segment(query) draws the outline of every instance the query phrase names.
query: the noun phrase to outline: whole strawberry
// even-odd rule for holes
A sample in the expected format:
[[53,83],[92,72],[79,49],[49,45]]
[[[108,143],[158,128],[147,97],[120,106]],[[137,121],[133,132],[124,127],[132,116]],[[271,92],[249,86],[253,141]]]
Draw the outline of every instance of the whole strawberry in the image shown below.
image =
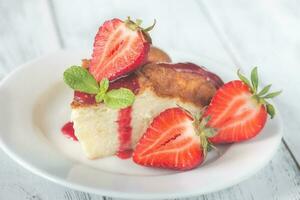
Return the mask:
[[112,80],[124,75],[127,74],[143,64],[146,60],[149,49],[151,43],[151,39],[148,33],[154,26],[155,23],[151,26],[145,29],[140,28],[141,20],[137,20],[134,22],[129,18],[124,21],[115,18],[111,20],[107,21],[100,27],[98,32],[95,37],[94,46],[92,57],[89,70],[98,82],[104,78]]
[[262,130],[266,122],[268,113],[273,118],[275,114],[275,108],[266,100],[273,98],[281,93],[281,91],[267,94],[269,92],[271,85],[268,85],[259,92],[258,91],[258,85],[259,81],[257,72],[257,68],[254,68],[251,73],[251,82],[244,76],[238,72],[239,80],[230,81],[219,88],[204,114],[205,117],[209,116],[210,119],[207,125],[216,129],[217,132],[215,136],[209,139],[212,143],[229,143],[243,141],[254,137]]
[[163,168],[181,170],[188,170],[196,167],[203,162],[207,151],[211,146],[207,138],[213,135],[213,130],[210,128],[205,128],[206,118],[199,123],[199,118],[195,118],[188,112],[181,108],[176,108],[171,108],[167,109],[154,118],[152,122],[138,143],[133,154],[133,161],[138,164],[145,166]]

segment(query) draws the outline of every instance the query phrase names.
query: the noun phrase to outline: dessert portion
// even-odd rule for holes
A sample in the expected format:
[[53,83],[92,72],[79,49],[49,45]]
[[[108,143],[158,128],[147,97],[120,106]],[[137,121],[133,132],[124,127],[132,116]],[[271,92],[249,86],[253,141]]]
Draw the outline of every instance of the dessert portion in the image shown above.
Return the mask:
[[[166,63],[151,63],[143,66],[137,71],[130,75],[111,82],[109,89],[127,88],[134,92],[135,96],[135,101],[131,106],[123,109],[112,109],[101,103],[97,103],[88,94],[86,98],[82,98],[75,92],[74,100],[71,105],[72,109],[71,119],[74,124],[75,134],[80,142],[87,157],[91,159],[118,154],[124,157],[124,152],[133,149],[140,138],[143,134],[153,118],[165,109],[179,106],[184,108],[194,114],[207,105],[219,86],[222,82],[219,78],[196,65],[189,63],[168,64]],[[186,71],[182,71],[183,68],[189,69]]]
[[267,100],[280,94],[280,92],[269,92],[271,85],[267,86],[258,92],[258,82],[257,67],[251,71],[251,81],[238,72],[239,80],[234,80],[224,84],[220,77],[201,66],[188,62],[172,63],[170,56],[162,50],[153,46],[149,31],[153,29],[155,23],[146,29],[141,27],[141,20],[133,21],[129,18],[124,21],[117,19],[108,20],[100,27],[95,39],[93,53],[91,59],[83,59],[81,66],[72,66],[64,72],[64,82],[75,91],[71,107],[71,122],[67,123],[62,129],[63,134],[72,139],[79,142],[84,152],[89,159],[93,159],[116,155],[123,159],[132,157],[133,161],[139,165],[180,170],[188,170],[196,167],[203,163],[208,152],[214,148],[214,144],[238,142],[257,136],[266,124],[268,114],[273,118],[275,114],[275,109]]

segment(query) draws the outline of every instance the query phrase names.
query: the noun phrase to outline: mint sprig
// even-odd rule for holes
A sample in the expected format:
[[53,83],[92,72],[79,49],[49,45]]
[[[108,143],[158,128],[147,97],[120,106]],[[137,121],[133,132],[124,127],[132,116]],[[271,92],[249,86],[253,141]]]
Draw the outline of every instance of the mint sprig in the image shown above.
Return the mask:
[[270,99],[275,97],[279,95],[283,91],[279,91],[268,93],[272,85],[271,84],[266,86],[260,91],[258,93],[258,85],[259,81],[258,76],[258,71],[256,66],[251,72],[251,84],[250,82],[245,76],[241,74],[239,70],[238,70],[237,74],[241,81],[245,83],[250,89],[253,95],[251,96],[259,103],[265,105],[267,112],[270,115],[271,119],[275,116],[275,109],[273,105],[269,103],[266,99]]
[[105,78],[106,79],[102,79],[100,83],[100,86],[99,91],[96,95],[95,98],[96,102],[101,102],[104,98],[107,91],[109,87],[109,80]]
[[98,83],[97,82],[94,77],[90,74],[88,70],[83,68],[79,66],[71,66],[71,67],[64,71],[64,81],[68,86],[77,91],[84,92],[90,94],[94,94],[98,93],[99,89]]
[[131,90],[124,88],[115,89],[108,91],[109,87],[109,79],[105,78],[101,80],[100,84],[96,81],[94,77],[90,74],[88,70],[80,66],[72,66],[66,70],[65,69],[64,76],[64,81],[68,86],[74,90],[91,94],[95,94],[95,99],[98,104],[103,101],[105,105],[113,109],[125,108],[133,104],[135,97],[134,93]]

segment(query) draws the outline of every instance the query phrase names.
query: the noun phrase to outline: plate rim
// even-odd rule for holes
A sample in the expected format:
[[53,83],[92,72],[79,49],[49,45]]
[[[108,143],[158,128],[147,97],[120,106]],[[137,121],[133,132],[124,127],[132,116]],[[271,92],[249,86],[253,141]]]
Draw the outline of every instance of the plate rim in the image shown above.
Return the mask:
[[[219,184],[219,187],[210,188],[203,193],[195,191],[193,192],[185,192],[161,193],[163,192],[155,193],[143,193],[121,192],[110,189],[93,188],[76,183],[69,181],[71,180],[64,179],[45,170],[37,167],[28,162],[11,149],[8,146],[5,142],[1,136],[0,139],[0,146],[3,151],[13,160],[20,165],[32,173],[51,181],[60,185],[73,189],[105,196],[120,198],[142,199],[173,198],[179,198],[195,196],[203,194],[207,194],[212,192],[216,192],[222,189],[227,189],[225,188],[231,187],[247,179],[255,174],[263,168],[272,159],[279,148],[283,134],[282,118],[280,113],[278,110],[276,117],[280,123],[278,132],[280,133],[280,139],[277,140],[276,146],[270,154],[269,158],[260,163],[260,165],[256,165],[255,169],[246,175],[245,176],[232,179],[230,184]],[[52,52],[46,55],[41,56],[25,63],[20,65],[12,71],[0,81],[0,88],[15,74],[23,70],[38,61],[57,54],[64,53],[78,54],[78,51],[74,51],[58,50],[59,51]],[[197,57],[195,56],[203,57],[203,56],[196,54],[189,54],[190,57]],[[219,61],[211,60],[214,62],[219,63]],[[181,52],[179,51],[168,51],[171,52]],[[211,58],[206,57],[207,60]]]

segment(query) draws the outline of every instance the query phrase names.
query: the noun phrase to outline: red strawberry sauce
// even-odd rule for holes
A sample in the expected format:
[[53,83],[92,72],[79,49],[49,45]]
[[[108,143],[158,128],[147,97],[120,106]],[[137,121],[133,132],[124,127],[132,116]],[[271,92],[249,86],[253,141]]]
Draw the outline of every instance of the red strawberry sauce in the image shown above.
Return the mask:
[[140,88],[139,85],[138,79],[136,74],[134,73],[133,73],[129,75],[118,79],[110,83],[109,90],[113,89],[117,89],[122,87],[125,88],[129,89],[135,94],[137,94],[138,93]]
[[78,91],[74,91],[74,101],[78,102],[79,103],[87,105],[91,105],[96,103],[95,99],[95,95],[89,94],[82,92]]
[[[118,125],[118,132],[119,136],[118,136],[120,144],[119,149],[117,155],[119,158],[124,159],[130,158],[132,153],[131,144],[132,129],[131,124],[131,118],[132,108],[131,106],[126,108],[119,110],[118,119],[117,121]],[[123,77],[114,81],[110,83],[110,85],[109,89],[116,89],[121,88],[121,87],[130,89],[134,94],[138,93],[140,88],[138,80],[136,74],[133,73],[125,77]]]
[[117,123],[118,123],[118,136],[120,144],[119,149],[117,155],[119,158],[124,159],[131,157],[131,152],[132,154],[131,147],[131,138],[132,134],[131,119],[132,107],[130,106],[119,111]]
[[[131,124],[131,120],[132,106],[119,110],[117,122],[118,124],[118,136],[120,144],[117,154],[118,158],[125,159],[130,158],[132,153],[131,144],[132,129]],[[110,83],[109,90],[121,88],[121,87],[130,89],[134,94],[138,93],[140,89],[136,74],[133,73],[127,76],[118,79]],[[90,105],[95,104],[95,96],[81,92],[75,90],[74,95],[74,101],[75,101],[81,104]],[[74,141],[78,141],[74,133],[73,124],[72,122],[67,122],[61,129],[62,134],[69,138],[73,139]]]
[[61,129],[62,134],[66,136],[66,137],[71,139],[75,141],[78,141],[77,137],[75,136],[73,126],[73,122],[67,122]]
[[207,81],[209,81],[217,88],[221,87],[224,84],[221,78],[215,74],[209,71],[204,67],[191,63],[177,63],[175,64],[164,64],[164,67],[166,67],[174,69],[176,71],[181,72],[185,72],[197,74],[201,76],[206,77]]

